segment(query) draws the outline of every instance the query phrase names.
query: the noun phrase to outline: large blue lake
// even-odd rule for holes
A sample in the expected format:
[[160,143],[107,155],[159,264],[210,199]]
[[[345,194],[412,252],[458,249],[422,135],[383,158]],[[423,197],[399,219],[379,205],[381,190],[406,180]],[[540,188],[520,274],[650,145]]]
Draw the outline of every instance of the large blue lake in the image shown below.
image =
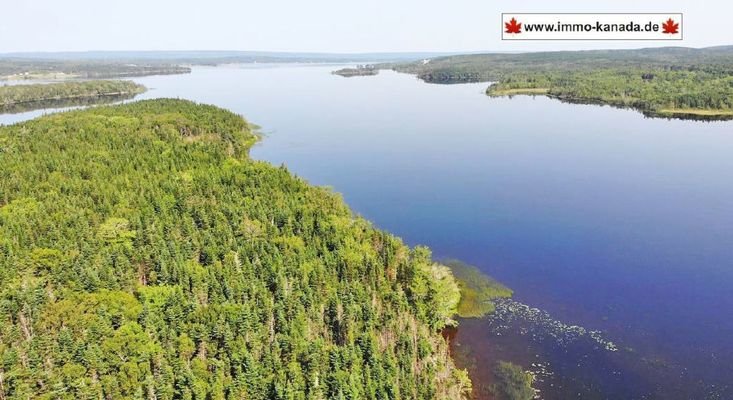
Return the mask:
[[[374,77],[345,78],[330,74],[334,66],[255,66],[194,67],[192,74],[134,79],[151,89],[137,98],[178,97],[223,106],[261,126],[265,137],[251,152],[253,158],[284,165],[313,184],[333,186],[356,212],[410,243],[430,245],[436,258],[455,258],[476,266],[514,289],[516,301],[544,310],[557,321],[600,331],[620,349],[613,352],[580,341],[561,346],[540,338],[541,334],[518,323],[512,335],[497,335],[485,320],[463,321],[454,340],[471,350],[475,382],[489,382],[490,363],[499,358],[512,359],[530,370],[535,363],[553,371],[537,382],[543,398],[733,399],[733,122],[704,122],[650,119],[634,111],[589,105],[572,105],[541,97],[489,98],[483,94],[486,84],[428,85],[411,76],[385,71]],[[42,112],[0,116],[0,123],[19,121]]]

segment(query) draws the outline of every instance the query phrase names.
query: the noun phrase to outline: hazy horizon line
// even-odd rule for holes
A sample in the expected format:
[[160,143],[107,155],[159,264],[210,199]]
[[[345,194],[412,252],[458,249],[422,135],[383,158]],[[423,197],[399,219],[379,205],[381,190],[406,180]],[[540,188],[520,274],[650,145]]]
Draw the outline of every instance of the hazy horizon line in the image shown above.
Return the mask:
[[514,51],[498,50],[468,50],[446,51],[421,51],[417,50],[395,51],[350,51],[346,52],[314,51],[268,50],[202,50],[198,49],[178,50],[137,50],[133,49],[123,50],[109,50],[99,49],[81,50],[37,51],[33,50],[27,51],[0,52],[0,56],[65,54],[63,55],[102,53],[163,53],[174,54],[178,53],[227,54],[270,55],[309,55],[316,56],[323,55],[327,56],[342,55],[405,54],[450,54],[454,55],[461,54],[480,54],[501,53],[505,54],[518,53],[576,52],[591,51],[614,51],[672,48],[681,48],[699,50],[727,47],[732,47],[733,43],[727,45],[716,45],[696,47],[692,46],[646,46],[622,48],[600,48],[552,50],[518,50]]

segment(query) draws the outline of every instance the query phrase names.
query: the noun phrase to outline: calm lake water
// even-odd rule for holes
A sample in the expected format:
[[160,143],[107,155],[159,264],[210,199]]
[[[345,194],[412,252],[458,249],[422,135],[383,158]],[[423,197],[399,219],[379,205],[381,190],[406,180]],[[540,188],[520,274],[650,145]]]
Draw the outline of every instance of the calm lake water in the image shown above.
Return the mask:
[[[490,383],[490,370],[497,359],[511,359],[538,373],[538,386],[544,399],[733,399],[733,122],[698,122],[646,118],[637,112],[590,105],[571,105],[542,97],[488,98],[482,94],[487,84],[429,85],[411,76],[385,71],[374,77],[345,78],[329,74],[336,66],[289,66],[195,67],[192,74],[134,79],[152,89],[138,98],[179,97],[223,106],[261,126],[266,138],[251,151],[254,158],[284,165],[313,184],[333,186],[356,212],[410,243],[430,245],[436,258],[455,258],[477,266],[515,290],[515,300],[546,312],[553,321],[599,331],[619,348],[611,352],[590,338],[559,341],[546,324],[530,319],[508,323],[485,320],[463,320],[454,339],[459,360],[472,370],[477,387]],[[43,113],[38,112],[0,116],[0,123],[15,122]]]

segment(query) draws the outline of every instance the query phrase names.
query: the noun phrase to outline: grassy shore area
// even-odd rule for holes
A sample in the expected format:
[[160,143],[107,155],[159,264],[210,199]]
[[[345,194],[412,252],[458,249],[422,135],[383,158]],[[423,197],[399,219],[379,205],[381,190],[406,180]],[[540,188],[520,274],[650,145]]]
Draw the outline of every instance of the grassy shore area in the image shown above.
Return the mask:
[[544,95],[549,92],[549,88],[522,88],[504,89],[500,89],[492,90],[491,87],[487,90],[487,94],[490,96],[496,97],[518,95]]
[[657,111],[661,115],[668,115],[672,116],[677,115],[696,115],[706,117],[733,117],[733,110],[717,109],[695,109],[687,108],[683,109],[677,108],[672,108],[668,109],[661,109]]

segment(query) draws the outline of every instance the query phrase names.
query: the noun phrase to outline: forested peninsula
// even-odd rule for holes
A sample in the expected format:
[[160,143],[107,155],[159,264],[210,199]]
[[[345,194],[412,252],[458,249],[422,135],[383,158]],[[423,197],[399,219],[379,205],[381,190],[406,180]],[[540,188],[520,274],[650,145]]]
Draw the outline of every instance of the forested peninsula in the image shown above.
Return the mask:
[[486,91],[489,96],[508,96],[521,94],[544,95],[570,102],[591,103],[633,108],[651,116],[709,119],[733,119],[733,46],[697,49],[672,47],[631,50],[605,50],[549,52],[514,54],[480,54],[444,57],[403,64],[383,65],[401,72],[413,73],[425,81],[435,83],[492,82]]
[[439,330],[454,323],[461,289],[449,268],[434,262],[427,247],[411,248],[352,213],[338,195],[325,188],[313,187],[282,168],[249,159],[247,150],[258,138],[251,125],[230,111],[186,101],[162,99],[55,114],[0,129],[0,161],[4,176],[0,183],[0,393],[2,399],[422,399],[459,399],[469,395],[471,384],[465,371],[455,368]]
[[144,92],[146,88],[142,85],[130,81],[114,80],[95,80],[93,81],[74,81],[58,83],[0,86],[0,112],[11,112],[18,109],[25,111],[36,108],[44,108],[59,103],[89,100],[89,99],[112,98],[116,99],[130,97]]

